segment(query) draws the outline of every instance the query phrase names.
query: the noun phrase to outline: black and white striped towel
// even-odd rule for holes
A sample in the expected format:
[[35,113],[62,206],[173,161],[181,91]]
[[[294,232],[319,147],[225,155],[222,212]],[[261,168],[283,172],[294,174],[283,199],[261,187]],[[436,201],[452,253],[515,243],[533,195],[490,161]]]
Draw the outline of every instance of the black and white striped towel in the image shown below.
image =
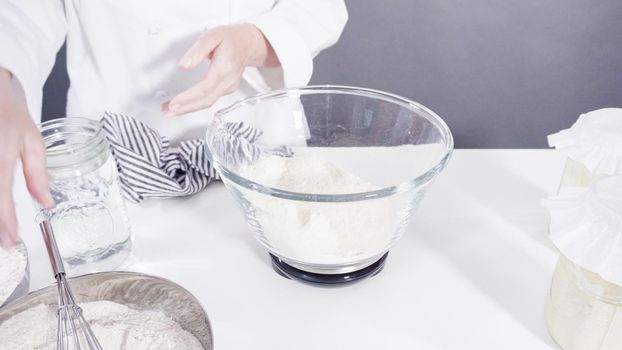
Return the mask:
[[[206,156],[205,140],[198,139],[181,142],[177,147],[171,147],[170,140],[144,124],[126,115],[107,112],[102,117],[101,122],[117,165],[121,189],[124,197],[132,202],[137,203],[146,198],[164,198],[191,195],[204,189],[211,182],[220,178]],[[225,132],[221,142],[226,144],[221,148],[221,152],[226,152],[235,158],[242,157],[257,158],[260,150],[252,144],[261,134],[260,130],[254,129],[239,122],[224,124]]]

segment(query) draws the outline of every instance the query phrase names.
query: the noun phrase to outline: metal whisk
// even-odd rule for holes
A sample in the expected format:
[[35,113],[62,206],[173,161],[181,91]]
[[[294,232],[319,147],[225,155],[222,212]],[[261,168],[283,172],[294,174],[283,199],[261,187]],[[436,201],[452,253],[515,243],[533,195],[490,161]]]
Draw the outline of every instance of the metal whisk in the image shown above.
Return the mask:
[[46,220],[42,220],[39,224],[47,249],[51,264],[57,284],[58,298],[57,323],[57,350],[79,350],[83,349],[96,350],[102,350],[102,348],[82,313],[82,309],[76,304],[74,296],[67,281],[64,266],[59,253],[55,237],[50,223]]

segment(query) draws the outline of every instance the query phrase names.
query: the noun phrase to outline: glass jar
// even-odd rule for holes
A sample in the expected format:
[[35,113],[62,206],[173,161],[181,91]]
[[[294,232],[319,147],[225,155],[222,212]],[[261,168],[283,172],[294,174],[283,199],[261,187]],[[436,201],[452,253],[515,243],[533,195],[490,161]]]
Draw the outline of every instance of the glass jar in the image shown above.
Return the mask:
[[[560,347],[565,350],[617,350],[622,349],[622,286],[608,282],[596,273],[579,266],[560,254],[552,279],[550,290],[545,303],[545,316],[549,332]],[[564,187],[579,187],[588,188],[598,178],[583,163],[568,158],[563,173],[558,192]]]
[[102,127],[98,121],[81,118],[62,118],[41,123],[40,128],[46,150],[50,190],[57,206],[46,212],[55,232],[61,255],[69,273],[80,274],[115,269],[125,261],[131,250],[131,236],[123,200],[118,182],[116,164],[109,149]]
[[592,183],[596,176],[582,163],[567,157],[567,159],[562,177],[558,191],[563,187],[583,187],[587,188]]
[[550,290],[545,307],[545,316],[550,334],[560,347],[565,350],[617,350],[622,349],[622,287],[607,281],[597,274],[582,268],[573,263],[562,255],[560,255],[553,277]]

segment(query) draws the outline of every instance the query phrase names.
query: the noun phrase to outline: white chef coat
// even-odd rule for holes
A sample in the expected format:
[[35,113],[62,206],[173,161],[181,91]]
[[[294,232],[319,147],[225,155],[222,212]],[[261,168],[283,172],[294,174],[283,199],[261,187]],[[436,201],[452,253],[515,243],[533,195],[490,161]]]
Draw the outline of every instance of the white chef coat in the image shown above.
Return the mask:
[[[336,42],[347,20],[344,0],[63,0],[3,0],[0,4],[0,65],[10,71],[23,87],[31,115],[38,121],[41,113],[42,87],[53,66],[56,53],[67,38],[67,68],[70,81],[66,116],[97,118],[106,110],[127,114],[137,118],[176,140],[201,136],[210,117],[214,111],[244,97],[275,88],[306,85],[312,74],[312,58],[320,51]],[[202,79],[207,71],[208,61],[192,71],[184,71],[178,68],[178,61],[204,31],[215,26],[235,23],[252,23],[260,29],[273,47],[281,63],[279,68],[246,68],[239,88],[236,92],[220,99],[212,108],[181,117],[163,118],[160,105]]]

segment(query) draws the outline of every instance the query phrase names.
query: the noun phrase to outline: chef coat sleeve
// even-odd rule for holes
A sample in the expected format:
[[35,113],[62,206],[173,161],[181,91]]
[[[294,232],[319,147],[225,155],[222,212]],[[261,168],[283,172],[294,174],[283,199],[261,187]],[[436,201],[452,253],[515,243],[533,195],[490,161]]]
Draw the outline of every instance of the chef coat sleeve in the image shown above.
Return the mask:
[[270,11],[244,21],[258,27],[272,46],[280,62],[280,68],[249,68],[245,73],[245,78],[252,85],[259,90],[305,85],[309,82],[313,69],[313,58],[322,50],[336,43],[348,19],[347,9],[343,0],[278,0]]
[[54,64],[56,55],[64,40],[67,31],[63,4],[62,0],[2,0],[0,4],[0,66],[12,73],[13,79],[17,79],[24,91],[29,112],[36,121],[40,120],[42,100],[42,88]]

